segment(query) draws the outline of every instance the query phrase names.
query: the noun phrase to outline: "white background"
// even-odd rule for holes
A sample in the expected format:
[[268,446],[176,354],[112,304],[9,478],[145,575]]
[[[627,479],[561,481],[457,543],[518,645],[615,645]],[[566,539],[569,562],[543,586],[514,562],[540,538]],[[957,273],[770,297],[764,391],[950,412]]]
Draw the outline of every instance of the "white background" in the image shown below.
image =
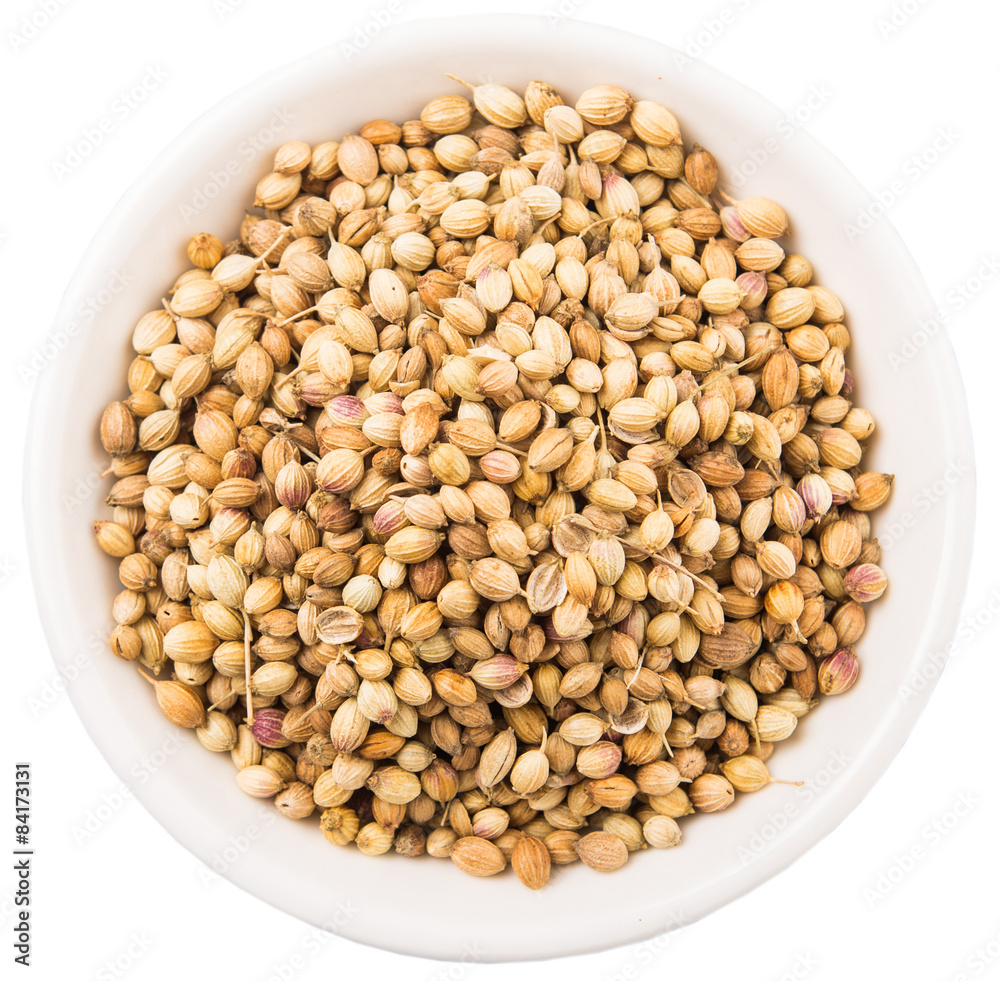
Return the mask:
[[[997,7],[973,0],[847,0],[823,5],[792,0],[563,3],[480,3],[478,11],[546,12],[555,45],[562,16],[627,28],[674,46],[752,86],[834,151],[886,208],[921,268],[961,361],[978,448],[979,523],[972,576],[954,655],[910,740],[878,785],[841,827],[787,871],[716,914],[668,937],[563,962],[525,964],[517,969],[524,981],[556,975],[587,979],[734,976],[744,980],[894,976],[918,979],[1000,978],[1000,852],[996,847],[1000,800],[996,773],[995,610],[1000,610],[1000,573],[996,561],[996,393],[997,218]],[[157,979],[225,974],[249,981],[331,978],[366,971],[377,977],[497,979],[510,973],[505,966],[436,963],[378,951],[314,932],[216,877],[172,840],[124,790],[80,724],[51,661],[36,617],[21,527],[22,443],[33,386],[23,370],[49,333],[60,296],[92,235],[128,184],[200,113],[263,72],[325,45],[351,39],[376,10],[393,10],[387,30],[402,31],[412,18],[471,11],[473,5],[431,0],[365,0],[347,5],[316,0],[177,0],[161,7],[122,0],[13,0],[0,14],[0,88],[5,94],[5,150],[0,159],[0,295],[3,299],[3,522],[0,528],[0,597],[6,704],[2,740],[0,853],[13,846],[13,762],[27,757],[33,763],[34,927],[33,972],[41,977]],[[0,959],[10,976],[13,872],[0,872]],[[66,153],[104,116],[114,125],[77,167]],[[145,83],[144,97],[124,112],[117,98]],[[613,916],[614,882],[608,879],[607,904]],[[447,897],[437,897],[436,908],[447,917]]]

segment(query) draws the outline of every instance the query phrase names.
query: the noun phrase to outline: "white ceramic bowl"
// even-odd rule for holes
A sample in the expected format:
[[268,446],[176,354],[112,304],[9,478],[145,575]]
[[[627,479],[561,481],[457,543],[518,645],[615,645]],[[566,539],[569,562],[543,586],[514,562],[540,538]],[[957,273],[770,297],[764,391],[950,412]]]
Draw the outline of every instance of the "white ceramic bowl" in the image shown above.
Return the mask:
[[[531,959],[589,951],[642,939],[703,916],[780,871],[833,829],[866,794],[905,740],[930,691],[929,682],[903,697],[899,688],[922,670],[932,679],[954,630],[966,580],[973,523],[972,451],[962,383],[943,332],[901,368],[889,362],[933,309],[913,262],[885,220],[851,241],[842,228],[869,198],[834,157],[802,132],[788,139],[774,127],[780,113],[741,85],[648,39],[564,19],[555,33],[545,19],[488,16],[392,25],[351,60],[336,45],[257,81],[198,120],[126,194],[88,249],[62,303],[57,327],[71,322],[80,303],[106,289],[111,271],[124,268],[132,280],[46,371],[36,397],[29,449],[26,492],[32,558],[50,556],[38,601],[56,663],[65,668],[110,621],[110,602],[118,587],[115,566],[95,548],[90,521],[106,515],[97,422],[105,403],[123,394],[131,328],[185,267],[184,243],[197,230],[233,237],[256,180],[269,168],[269,152],[284,139],[333,139],[374,117],[413,118],[428,98],[454,89],[445,71],[479,82],[491,77],[519,88],[538,76],[556,85],[570,101],[590,85],[610,80],[675,109],[687,139],[712,148],[727,179],[770,139],[778,149],[739,192],[769,195],[783,202],[792,218],[795,247],[813,260],[818,280],[843,297],[854,337],[849,356],[859,402],[875,413],[880,431],[867,461],[897,475],[892,501],[875,519],[877,532],[896,539],[883,560],[892,582],[861,643],[862,679],[848,695],[826,700],[773,755],[772,769],[779,777],[810,781],[802,788],[773,785],[717,815],[687,818],[680,848],[640,853],[610,879],[577,865],[564,868],[541,893],[530,893],[511,875],[479,881],[461,874],[448,861],[377,859],[327,845],[313,822],[281,822],[270,805],[247,798],[236,788],[229,756],[212,754],[165,721],[135,670],[101,648],[69,688],[77,710],[115,771],[174,837],[241,887],[303,920],[375,946],[436,958]],[[967,472],[931,508],[914,498],[956,464]],[[164,763],[150,779],[136,779],[136,764],[155,751]]]

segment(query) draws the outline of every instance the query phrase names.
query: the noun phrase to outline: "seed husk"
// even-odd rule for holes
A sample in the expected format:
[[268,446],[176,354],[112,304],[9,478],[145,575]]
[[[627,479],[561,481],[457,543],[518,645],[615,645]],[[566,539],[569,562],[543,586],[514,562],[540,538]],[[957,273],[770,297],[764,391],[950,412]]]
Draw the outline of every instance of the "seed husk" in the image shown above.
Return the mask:
[[487,839],[470,835],[458,839],[451,847],[450,856],[456,866],[468,874],[479,877],[491,876],[503,871],[506,866],[506,859],[498,846]]
[[533,890],[537,890],[545,886],[549,879],[551,867],[551,857],[548,849],[543,841],[531,835],[523,835],[515,844],[510,857],[511,866],[520,881]]
[[153,684],[157,701],[164,715],[177,726],[188,728],[196,728],[204,725],[206,720],[205,708],[203,702],[194,689],[175,681],[158,681],[145,674],[141,675]]
[[608,872],[615,871],[626,863],[628,856],[628,850],[624,842],[613,833],[602,831],[595,831],[584,836],[574,844],[574,850],[583,863],[595,871]]

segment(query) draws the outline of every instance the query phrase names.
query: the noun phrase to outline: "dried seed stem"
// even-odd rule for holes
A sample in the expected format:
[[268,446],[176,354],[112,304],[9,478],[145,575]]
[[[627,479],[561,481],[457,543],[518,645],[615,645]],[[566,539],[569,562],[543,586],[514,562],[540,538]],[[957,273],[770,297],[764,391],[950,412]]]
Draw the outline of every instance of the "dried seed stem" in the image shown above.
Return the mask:
[[244,658],[246,689],[247,724],[252,726],[254,719],[251,685],[251,650],[252,632],[249,617],[245,609],[241,610],[244,622]]

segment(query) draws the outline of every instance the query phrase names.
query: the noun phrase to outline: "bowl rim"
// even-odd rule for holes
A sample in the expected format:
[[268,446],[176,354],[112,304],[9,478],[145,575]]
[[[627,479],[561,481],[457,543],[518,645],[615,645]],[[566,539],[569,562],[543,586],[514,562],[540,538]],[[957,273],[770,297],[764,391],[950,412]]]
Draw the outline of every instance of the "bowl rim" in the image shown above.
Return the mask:
[[[705,882],[681,920],[667,928],[689,924],[757,888],[819,843],[857,807],[902,748],[941,674],[937,670],[930,682],[899,706],[866,743],[866,753],[852,761],[852,770],[823,802],[812,822],[798,825],[786,833],[781,844],[725,878],[726,889]],[[935,604],[924,627],[921,659],[910,661],[912,668],[929,663],[955,633],[970,570],[974,524],[976,475],[970,419],[962,378],[950,339],[942,332],[936,369],[942,382],[937,393],[948,418],[953,452],[970,461],[974,473],[946,497],[950,543],[944,543]],[[93,279],[119,225],[129,222],[133,204],[147,196],[200,139],[208,138],[232,111],[261,97],[268,88],[303,75],[338,55],[343,37],[298,60],[294,60],[258,76],[199,115],[171,141],[121,195],[85,249],[61,299],[52,326],[63,324],[81,297],[83,284]],[[39,380],[32,397],[25,451],[24,497],[29,563],[43,630],[56,667],[69,663],[59,635],[56,591],[48,588],[53,570],[41,568],[41,557],[55,547],[40,499],[31,493],[31,477],[42,470],[47,436],[60,421],[50,414],[47,395],[59,380],[61,365],[50,365]],[[465,31],[475,22],[475,31],[500,35],[551,27],[544,15],[504,14],[469,14],[406,20],[378,38],[379,58],[389,58],[405,27],[406,45],[430,43],[433,38]],[[685,60],[685,71],[736,94],[758,112],[772,112],[776,106],[742,82],[660,41],[596,23],[564,19],[558,26],[565,38],[607,45],[610,39]],[[651,915],[635,923],[616,920],[609,936],[595,932],[583,938],[553,938],[552,950],[520,952],[515,944],[484,960],[517,960],[575,955],[639,941],[663,932],[664,924]],[[868,193],[836,155],[807,131],[799,131],[795,140],[822,171],[813,176],[817,183],[828,179],[857,194]],[[883,234],[893,247],[892,265],[930,317],[935,306],[913,258],[894,226],[887,221]],[[97,736],[100,707],[81,697],[72,685],[66,687],[75,710],[112,770],[124,780],[128,764],[115,753],[110,739]],[[148,805],[141,787],[132,791],[149,813],[177,842],[203,862],[209,864],[209,845],[198,838],[191,826]],[[410,934],[386,935],[374,928],[352,938],[400,954],[437,958],[442,955]],[[227,874],[229,881],[277,909],[292,912],[239,877]],[[350,62],[339,67],[339,77],[350,78]]]

